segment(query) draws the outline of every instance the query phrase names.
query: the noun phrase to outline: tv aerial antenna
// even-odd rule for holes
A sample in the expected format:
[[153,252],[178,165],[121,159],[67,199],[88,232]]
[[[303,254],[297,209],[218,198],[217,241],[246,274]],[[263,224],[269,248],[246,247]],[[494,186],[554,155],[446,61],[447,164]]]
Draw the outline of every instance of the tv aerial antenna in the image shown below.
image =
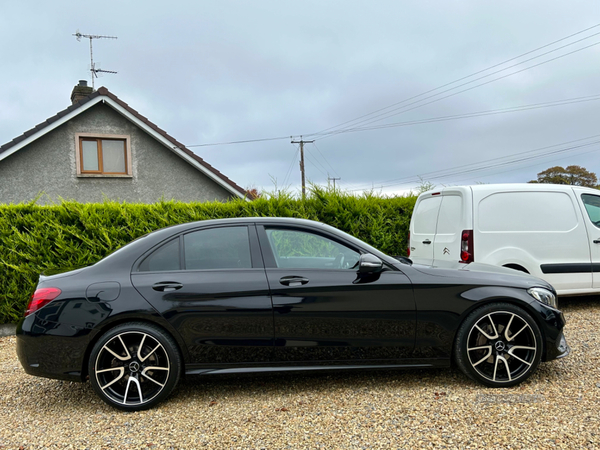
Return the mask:
[[98,73],[104,73],[117,74],[116,71],[103,70],[99,68],[96,68],[93,58],[92,39],[117,39],[117,37],[113,36],[95,35],[81,34],[78,29],[74,35],[78,41],[81,41],[81,38],[89,38],[90,46],[90,58],[91,62],[90,64],[90,68],[92,83],[92,89],[94,89],[94,78],[98,78]]

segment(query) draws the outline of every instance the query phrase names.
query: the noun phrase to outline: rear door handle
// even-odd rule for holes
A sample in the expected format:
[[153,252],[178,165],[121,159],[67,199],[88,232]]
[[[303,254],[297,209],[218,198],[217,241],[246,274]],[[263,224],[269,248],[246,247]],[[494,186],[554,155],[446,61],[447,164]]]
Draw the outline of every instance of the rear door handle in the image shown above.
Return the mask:
[[421,243],[426,244],[431,244],[431,241],[428,239],[425,240]]
[[155,291],[159,291],[163,292],[174,291],[182,288],[183,284],[176,282],[158,282],[160,283],[155,283],[152,287]]
[[595,239],[597,240],[593,240],[593,243],[598,244],[600,244],[600,239]]
[[287,276],[280,279],[280,284],[292,287],[303,285],[308,283],[310,281],[306,278],[297,276]]

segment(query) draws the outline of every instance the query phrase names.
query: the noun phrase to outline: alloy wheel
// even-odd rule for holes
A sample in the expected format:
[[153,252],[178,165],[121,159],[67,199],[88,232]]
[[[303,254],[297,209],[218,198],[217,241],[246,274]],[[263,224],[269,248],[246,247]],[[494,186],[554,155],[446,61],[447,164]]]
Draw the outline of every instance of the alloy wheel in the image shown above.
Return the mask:
[[126,406],[138,406],[146,404],[156,398],[163,390],[168,381],[171,370],[171,365],[168,352],[160,342],[150,334],[142,331],[124,331],[110,338],[100,349],[95,360],[94,369],[97,385],[103,395],[116,404]]
[[528,374],[538,360],[538,344],[536,334],[528,321],[515,312],[507,311],[494,311],[484,315],[476,321],[469,331],[466,348],[469,361],[473,370],[480,376],[494,384],[513,383]]

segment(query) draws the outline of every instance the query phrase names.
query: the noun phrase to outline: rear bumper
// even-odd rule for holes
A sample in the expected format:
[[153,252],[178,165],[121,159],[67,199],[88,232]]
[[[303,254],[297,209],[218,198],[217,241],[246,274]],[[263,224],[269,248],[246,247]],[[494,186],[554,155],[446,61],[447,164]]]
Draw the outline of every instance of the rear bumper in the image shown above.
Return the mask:
[[83,363],[88,340],[89,330],[48,321],[43,321],[38,318],[35,313],[23,319],[18,325],[16,332],[16,350],[18,358],[26,373],[36,376],[73,381],[82,381],[82,375]]

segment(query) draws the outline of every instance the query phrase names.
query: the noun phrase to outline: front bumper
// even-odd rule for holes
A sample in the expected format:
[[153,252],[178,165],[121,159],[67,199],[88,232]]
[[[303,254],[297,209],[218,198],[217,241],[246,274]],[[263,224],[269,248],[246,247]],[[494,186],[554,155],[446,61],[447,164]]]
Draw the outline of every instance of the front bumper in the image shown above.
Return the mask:
[[548,361],[565,357],[569,355],[571,351],[563,332],[566,321],[564,314],[560,311],[545,306],[542,308],[543,316],[545,316],[545,331],[546,337],[545,354],[543,360]]

